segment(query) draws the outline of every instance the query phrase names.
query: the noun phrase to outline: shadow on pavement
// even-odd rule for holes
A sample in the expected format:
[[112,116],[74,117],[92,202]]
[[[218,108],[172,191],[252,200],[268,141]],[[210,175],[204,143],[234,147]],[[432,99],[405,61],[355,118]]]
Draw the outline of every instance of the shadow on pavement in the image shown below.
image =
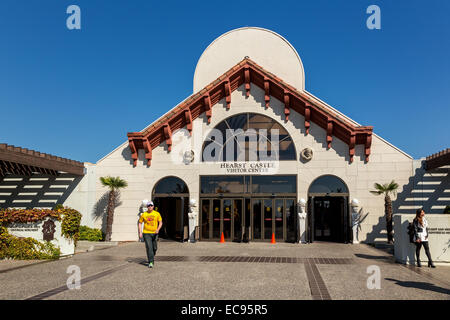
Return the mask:
[[433,284],[425,282],[404,281],[400,281],[395,279],[389,278],[385,278],[385,280],[393,281],[397,282],[394,284],[396,284],[403,287],[414,288],[441,293],[445,294],[450,295],[450,290],[448,289],[436,286]]
[[378,260],[384,260],[391,261],[393,258],[389,256],[378,256],[363,254],[355,254],[356,257],[365,259]]

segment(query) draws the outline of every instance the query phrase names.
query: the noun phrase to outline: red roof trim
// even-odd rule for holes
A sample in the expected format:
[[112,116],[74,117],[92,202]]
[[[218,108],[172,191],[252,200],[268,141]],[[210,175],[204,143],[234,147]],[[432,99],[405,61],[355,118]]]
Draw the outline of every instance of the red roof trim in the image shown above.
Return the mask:
[[[212,116],[212,107],[222,99],[226,98],[227,108],[230,108],[231,100],[231,93],[241,85],[245,84],[246,96],[250,93],[252,83],[265,91],[265,108],[270,107],[270,96],[273,96],[284,103],[285,121],[288,121],[291,109],[301,114],[305,117],[306,134],[309,134],[310,122],[312,121],[327,131],[327,145],[330,149],[334,135],[349,145],[350,163],[353,159],[355,144],[363,144],[365,148],[365,162],[369,161],[371,147],[373,126],[357,126],[347,121],[323,104],[312,100],[305,94],[297,90],[246,57],[239,63],[199,92],[191,96],[160,119],[142,132],[128,132],[128,137],[134,165],[136,165],[138,149],[145,149],[148,166],[152,158],[151,150],[166,141],[170,153],[172,143],[171,138],[172,132],[186,126],[190,132],[192,128],[192,121],[205,112],[210,124]],[[144,146],[148,143],[149,147]]]

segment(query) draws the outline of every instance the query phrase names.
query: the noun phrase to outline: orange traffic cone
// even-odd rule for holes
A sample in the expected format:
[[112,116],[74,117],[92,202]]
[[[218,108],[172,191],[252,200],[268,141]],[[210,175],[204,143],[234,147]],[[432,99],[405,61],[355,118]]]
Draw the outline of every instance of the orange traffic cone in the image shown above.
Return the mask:
[[222,231],[220,243],[225,243],[224,235]]
[[271,243],[274,244],[276,243],[275,238],[275,236],[273,232],[272,235]]

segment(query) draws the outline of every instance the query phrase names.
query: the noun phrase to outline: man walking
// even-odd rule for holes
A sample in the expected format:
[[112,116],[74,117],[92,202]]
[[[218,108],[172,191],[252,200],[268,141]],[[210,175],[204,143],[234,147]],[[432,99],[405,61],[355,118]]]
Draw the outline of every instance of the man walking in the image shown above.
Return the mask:
[[[148,268],[153,268],[154,264],[154,257],[156,253],[157,249],[157,240],[158,234],[162,226],[162,219],[160,213],[154,210],[153,211],[154,205],[150,200],[147,204],[148,210],[142,213],[139,220],[139,238],[144,238],[146,249],[149,266],[148,264]],[[144,223],[144,228],[142,233],[142,223]]]

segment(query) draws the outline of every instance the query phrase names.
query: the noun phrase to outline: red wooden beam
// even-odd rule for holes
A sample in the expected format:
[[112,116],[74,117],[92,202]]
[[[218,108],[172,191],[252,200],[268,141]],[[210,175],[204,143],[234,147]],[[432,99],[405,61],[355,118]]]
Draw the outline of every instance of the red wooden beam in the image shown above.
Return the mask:
[[264,82],[265,98],[265,108],[267,109],[270,105],[269,106],[270,100],[270,83],[268,78],[266,77],[264,77]]
[[366,135],[365,152],[365,161],[368,162],[371,151],[372,136],[372,132],[368,132]]
[[351,132],[350,137],[349,152],[350,160],[350,164],[351,162],[352,164],[355,153],[356,136],[354,132]]
[[131,156],[133,160],[133,166],[135,167],[137,164],[138,155],[134,140],[135,139],[129,138],[129,145],[131,152]]
[[331,148],[331,144],[333,139],[332,135],[333,129],[333,122],[331,118],[328,118],[327,121],[327,135],[326,139],[327,143],[327,148],[329,149]]
[[149,166],[151,165],[152,153],[152,149],[148,140],[149,139],[144,138],[143,141],[144,148],[145,152],[145,159],[147,159],[147,166]]
[[284,105],[285,105],[284,109],[285,119],[286,123],[289,119],[290,111],[290,98],[289,93],[288,91],[284,91]]
[[206,94],[205,94],[203,98],[204,98],[204,104],[206,112],[207,120],[208,118],[208,123],[212,122],[211,121],[212,114],[212,110],[211,101],[209,93],[208,93]]
[[310,128],[311,110],[311,106],[308,104],[306,104],[305,107],[305,121],[306,135],[310,134],[309,133]]
[[226,104],[227,104],[226,108],[229,109],[230,109],[231,99],[231,89],[230,82],[229,78],[227,78],[224,83],[225,94],[226,98]]
[[164,135],[168,149],[169,153],[171,151],[172,141],[172,132],[169,123],[165,123],[163,126]]
[[193,126],[192,123],[193,123],[192,119],[192,115],[190,110],[189,107],[185,109],[184,110],[185,119],[187,130],[188,130],[190,135],[192,135],[192,130]]
[[249,67],[247,64],[244,68],[244,80],[245,84],[246,96],[249,97],[250,93],[250,72]]

